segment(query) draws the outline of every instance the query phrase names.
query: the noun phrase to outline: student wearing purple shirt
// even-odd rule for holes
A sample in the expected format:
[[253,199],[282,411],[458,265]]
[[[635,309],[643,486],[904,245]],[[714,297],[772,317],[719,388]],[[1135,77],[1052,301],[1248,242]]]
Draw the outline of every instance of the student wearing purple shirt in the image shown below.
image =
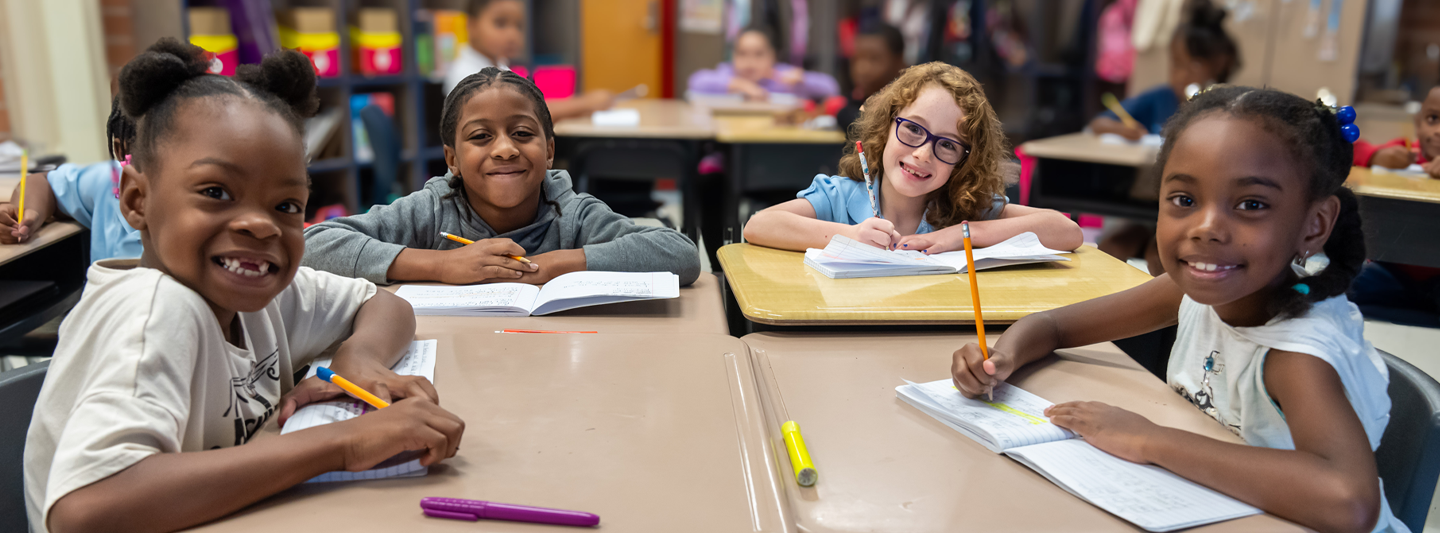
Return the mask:
[[688,89],[698,94],[741,94],[748,100],[768,100],[770,93],[790,94],[807,99],[820,99],[838,95],[839,89],[838,84],[834,78],[824,73],[808,72],[798,67],[786,64],[777,64],[777,51],[774,37],[766,30],[759,27],[750,27],[743,31],[735,41],[732,62],[719,64],[716,69],[696,71],[689,79]]

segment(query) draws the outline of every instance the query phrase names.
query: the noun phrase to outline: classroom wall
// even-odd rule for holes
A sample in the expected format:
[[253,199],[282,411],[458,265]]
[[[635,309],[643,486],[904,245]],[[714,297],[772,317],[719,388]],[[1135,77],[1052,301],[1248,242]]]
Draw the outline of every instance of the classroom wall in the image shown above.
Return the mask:
[[[1304,33],[1310,2],[1297,0],[1249,0],[1254,7],[1248,18],[1237,17],[1233,12],[1226,22],[1227,28],[1238,42],[1243,66],[1230,80],[1231,84],[1273,87],[1313,99],[1320,87],[1328,87],[1342,104],[1353,104],[1362,33],[1368,7],[1368,0],[1344,0],[1340,22],[1337,59],[1333,61],[1318,60],[1319,37],[1306,37]],[[1128,85],[1129,94],[1134,94],[1165,82],[1168,72],[1169,42],[1159,42],[1145,53],[1137,54],[1135,68]],[[1335,0],[1323,0],[1322,5],[1322,32],[1329,8]]]
[[72,162],[89,163],[108,158],[104,137],[104,119],[109,113],[110,93],[105,61],[99,3],[95,0],[0,0],[0,65],[6,80],[24,80],[8,84],[4,95],[15,136],[39,143],[43,151],[64,153]]

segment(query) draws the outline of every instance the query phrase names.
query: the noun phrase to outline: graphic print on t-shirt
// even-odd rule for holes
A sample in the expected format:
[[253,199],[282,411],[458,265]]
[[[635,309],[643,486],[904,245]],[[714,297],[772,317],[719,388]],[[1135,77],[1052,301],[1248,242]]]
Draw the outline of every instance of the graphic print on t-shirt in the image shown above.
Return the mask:
[[1216,358],[1221,353],[1217,350],[1212,352],[1205,358],[1202,368],[1202,377],[1199,389],[1192,394],[1181,385],[1175,384],[1172,388],[1183,397],[1213,419],[1219,422],[1235,435],[1240,435],[1240,425],[1231,424],[1225,421],[1214,404],[1214,392],[1210,382],[1212,375],[1217,377],[1224,371],[1224,362],[1217,362]]
[[248,374],[230,378],[230,404],[221,416],[231,418],[235,427],[234,445],[238,446],[247,442],[268,420],[274,413],[274,406],[279,397],[267,400],[267,392],[278,393],[279,388],[278,347],[267,356],[252,364],[252,369]]

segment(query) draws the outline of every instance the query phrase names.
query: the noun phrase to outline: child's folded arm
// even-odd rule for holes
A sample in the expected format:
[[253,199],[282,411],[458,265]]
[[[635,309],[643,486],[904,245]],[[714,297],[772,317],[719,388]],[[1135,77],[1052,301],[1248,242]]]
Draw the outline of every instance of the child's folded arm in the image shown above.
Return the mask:
[[[1049,248],[1059,250],[1076,250],[1083,244],[1083,235],[1077,223],[1055,210],[1043,209],[1020,205],[1010,204],[1004,206],[1002,215],[996,219],[971,222],[972,245],[976,247],[989,247],[1024,232],[1034,232],[1043,245]],[[947,232],[959,231],[958,227],[954,226],[940,230]]]
[[333,219],[310,227],[305,231],[306,249],[302,265],[343,276],[362,278],[377,284],[387,284],[392,281],[387,275],[391,265],[404,248],[432,249],[438,234],[436,223],[439,210],[439,199],[427,188],[398,199],[388,206],[377,206],[367,213]]
[[589,199],[576,206],[583,211],[578,226],[580,232],[576,244],[583,247],[587,270],[640,272],[653,271],[669,271],[679,276],[681,286],[690,285],[699,277],[700,263],[697,247],[686,235],[670,229],[635,225],[625,216],[615,213],[599,200]]
[[754,214],[743,228],[744,239],[757,245],[789,250],[802,251],[808,248],[824,248],[835,234],[844,234],[849,225],[819,219],[816,205],[806,199],[796,199],[767,208]]

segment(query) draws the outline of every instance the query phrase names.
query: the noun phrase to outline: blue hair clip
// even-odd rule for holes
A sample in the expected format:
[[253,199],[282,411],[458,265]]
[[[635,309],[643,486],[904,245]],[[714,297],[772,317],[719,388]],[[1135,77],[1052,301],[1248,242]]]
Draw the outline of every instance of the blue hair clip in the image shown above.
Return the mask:
[[1308,295],[1310,292],[1310,288],[1307,284],[1303,283],[1298,283],[1294,285],[1293,284],[1292,289],[1299,293],[1303,295]]
[[1348,142],[1353,143],[1359,139],[1360,133],[1358,126],[1354,124],[1356,117],[1356,113],[1352,106],[1342,106],[1336,112],[1336,118],[1340,122],[1342,137]]

